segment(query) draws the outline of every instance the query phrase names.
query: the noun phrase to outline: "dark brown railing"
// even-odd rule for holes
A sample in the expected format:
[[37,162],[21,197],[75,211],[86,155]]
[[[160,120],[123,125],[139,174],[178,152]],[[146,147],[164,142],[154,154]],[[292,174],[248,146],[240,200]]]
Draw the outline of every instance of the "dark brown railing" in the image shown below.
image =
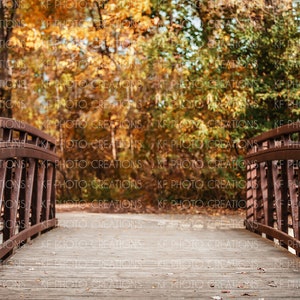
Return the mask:
[[246,157],[247,169],[247,214],[245,224],[248,229],[259,234],[264,233],[268,239],[272,240],[276,239],[279,244],[286,248],[290,247],[294,249],[299,257],[300,255],[300,168],[300,122],[296,122],[271,130],[256,137],[250,141],[251,146]]
[[57,159],[55,152],[55,140],[43,132],[27,124],[10,119],[0,118],[0,260],[10,255],[16,247],[38,234],[56,226],[57,222],[55,215],[55,167]]

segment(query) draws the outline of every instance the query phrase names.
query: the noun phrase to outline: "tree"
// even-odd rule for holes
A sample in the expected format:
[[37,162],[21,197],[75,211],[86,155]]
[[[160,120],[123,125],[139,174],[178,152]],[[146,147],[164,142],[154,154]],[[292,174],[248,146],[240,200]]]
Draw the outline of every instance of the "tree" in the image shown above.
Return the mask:
[[19,6],[19,0],[1,0],[0,3],[0,67],[0,116],[12,118],[12,110],[11,97],[12,89],[14,84],[12,80],[11,65],[9,59],[10,40],[12,36],[13,28],[20,25],[19,21],[16,13]]
[[[183,0],[149,1],[98,1],[68,2],[25,0],[17,11],[23,27],[14,28],[10,41],[10,61],[14,67],[12,77],[14,81],[27,83],[23,86],[13,89],[11,100],[14,105],[21,99],[24,105],[14,111],[15,117],[28,122],[56,136],[58,140],[58,151],[61,157],[57,190],[61,200],[91,201],[102,200],[142,199],[144,204],[157,204],[159,199],[181,203],[185,200],[198,199],[204,202],[213,199],[238,200],[244,197],[244,171],[243,156],[248,148],[247,139],[269,128],[288,122],[297,119],[299,114],[298,61],[299,30],[297,23],[299,12],[285,2],[255,1],[187,1]],[[38,17],[32,19],[32,9]]]

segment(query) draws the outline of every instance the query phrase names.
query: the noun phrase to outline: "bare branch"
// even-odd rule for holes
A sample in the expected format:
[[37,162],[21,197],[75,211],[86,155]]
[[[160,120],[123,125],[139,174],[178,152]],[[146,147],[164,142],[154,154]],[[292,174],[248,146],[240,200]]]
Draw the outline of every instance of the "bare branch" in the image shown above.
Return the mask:
[[89,13],[91,17],[93,25],[93,27],[96,29],[94,30],[98,30],[98,27],[96,23],[94,18],[92,9],[90,7],[89,9]]
[[100,28],[103,29],[104,29],[104,24],[101,10],[103,9],[105,4],[103,2],[102,9],[100,6],[98,2],[96,2],[97,9],[99,17],[100,23]]

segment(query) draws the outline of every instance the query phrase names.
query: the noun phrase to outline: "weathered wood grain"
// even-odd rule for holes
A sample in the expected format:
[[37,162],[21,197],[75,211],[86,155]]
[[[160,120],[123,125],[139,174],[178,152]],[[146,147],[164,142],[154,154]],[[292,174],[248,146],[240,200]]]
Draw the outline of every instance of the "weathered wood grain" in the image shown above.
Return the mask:
[[103,299],[184,299],[188,298],[203,299],[211,299],[218,296],[224,299],[300,299],[300,259],[283,249],[243,228],[243,220],[233,216],[213,217],[198,215],[121,215],[74,213],[58,214],[60,226],[35,240],[20,249],[0,267],[0,299]]

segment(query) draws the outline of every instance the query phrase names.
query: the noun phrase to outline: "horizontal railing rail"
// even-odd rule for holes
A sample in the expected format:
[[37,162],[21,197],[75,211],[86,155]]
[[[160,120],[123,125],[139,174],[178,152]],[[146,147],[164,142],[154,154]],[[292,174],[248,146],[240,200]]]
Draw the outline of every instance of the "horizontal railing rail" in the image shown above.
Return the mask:
[[55,139],[43,132],[25,123],[10,119],[4,118],[0,118],[0,261],[12,254],[15,248],[43,232],[55,227],[57,224],[57,220],[55,216],[55,175],[57,156],[55,153]]
[[300,150],[300,122],[295,122],[266,132],[252,139],[249,143],[251,146],[245,159],[247,166],[247,210],[245,224],[248,229],[259,234],[265,234],[268,239],[275,241],[285,248],[289,247],[295,250],[296,255],[300,256]]

